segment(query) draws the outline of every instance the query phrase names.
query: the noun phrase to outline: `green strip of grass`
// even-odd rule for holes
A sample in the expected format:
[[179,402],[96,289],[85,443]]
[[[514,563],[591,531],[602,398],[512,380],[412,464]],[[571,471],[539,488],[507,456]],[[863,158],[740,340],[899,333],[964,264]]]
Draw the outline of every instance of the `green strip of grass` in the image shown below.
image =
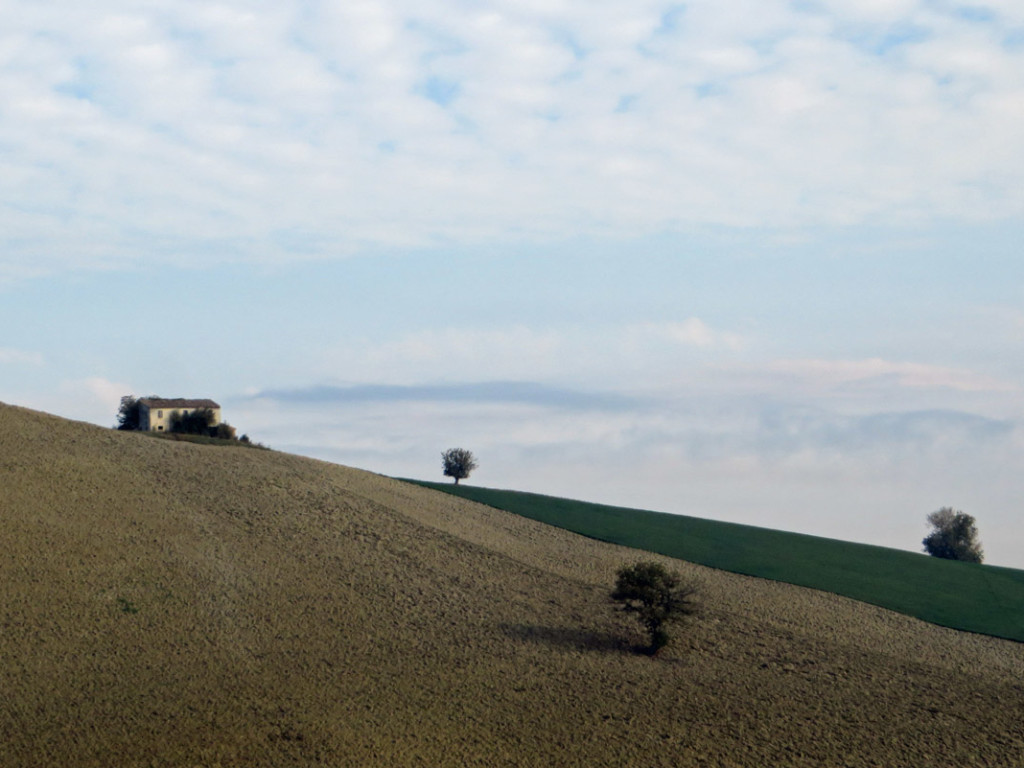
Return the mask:
[[533,494],[442,483],[409,481],[597,539],[734,572],[819,589],[898,611],[935,624],[1024,642],[1024,571],[938,559],[905,551],[679,515],[609,506]]

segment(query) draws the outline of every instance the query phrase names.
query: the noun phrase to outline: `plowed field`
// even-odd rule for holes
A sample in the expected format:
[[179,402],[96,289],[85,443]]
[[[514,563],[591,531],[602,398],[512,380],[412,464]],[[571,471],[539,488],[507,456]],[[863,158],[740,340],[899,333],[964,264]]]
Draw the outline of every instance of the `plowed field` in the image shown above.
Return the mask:
[[677,642],[654,660],[633,651],[641,632],[606,599],[617,567],[645,556],[439,493],[360,471],[272,452],[159,441],[0,405],[0,766],[256,766],[1024,766],[1024,645],[950,630],[828,594],[661,559],[703,585],[703,615],[677,629]]

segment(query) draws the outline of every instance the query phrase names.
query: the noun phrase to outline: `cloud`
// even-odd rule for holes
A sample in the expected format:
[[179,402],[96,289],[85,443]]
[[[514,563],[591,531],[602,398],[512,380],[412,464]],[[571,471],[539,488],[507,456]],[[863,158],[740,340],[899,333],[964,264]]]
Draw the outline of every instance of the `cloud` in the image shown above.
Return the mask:
[[292,413],[297,423],[317,422],[300,428],[285,419],[277,423],[282,435],[319,433],[327,445],[359,445],[383,441],[396,455],[389,460],[383,450],[374,454],[383,461],[393,461],[413,445],[449,434],[489,450],[568,457],[591,456],[594,461],[617,461],[636,468],[647,462],[672,460],[691,467],[729,466],[743,460],[756,466],[783,463],[827,466],[837,460],[847,460],[888,473],[905,461],[970,456],[1011,448],[1016,437],[1016,423],[957,409],[890,409],[884,396],[877,399],[874,408],[855,413],[843,410],[844,402],[814,404],[784,400],[767,392],[719,391],[712,394],[690,390],[627,395],[560,388],[536,383],[496,382],[407,386],[384,385],[322,386],[288,390],[266,390],[237,400],[233,408],[252,413],[258,423],[266,414]]
[[64,382],[60,387],[66,392],[84,392],[102,403],[117,406],[120,402],[120,398],[131,391],[125,384],[111,381],[102,377],[94,376],[78,381]]
[[117,382],[98,376],[61,380],[54,387],[40,386],[17,394],[9,400],[22,406],[69,418],[82,420],[101,425],[111,425],[115,422],[121,396],[133,391],[129,385]]
[[[1013,455],[1021,393],[1016,385],[964,369],[877,358],[854,360],[805,359],[739,363],[729,358],[744,340],[692,318],[679,322],[639,324],[544,336],[553,376],[530,380],[446,379],[443,374],[475,368],[455,361],[459,355],[445,355],[445,344],[400,341],[391,350],[428,350],[429,365],[394,358],[403,377],[427,370],[438,376],[432,383],[399,380],[262,389],[238,400],[238,406],[255,414],[290,412],[305,425],[310,409],[316,408],[317,434],[334,452],[336,460],[392,463],[424,449],[422,442],[440,439],[518,455],[515,463],[540,454],[590,461],[615,461],[638,470],[646,461],[719,471],[745,461],[752,467],[788,465],[815,472],[846,460],[865,471],[888,474],[922,463],[981,457],[1001,446]],[[479,372],[530,351],[537,337],[522,327],[514,332],[487,332],[467,343]],[[361,457],[352,445],[385,444],[394,457],[381,448]],[[357,356],[349,356],[349,368],[373,373]],[[291,440],[286,419],[279,424],[278,439]],[[456,333],[427,336],[455,341]],[[314,443],[304,426],[305,448]]]
[[38,366],[43,365],[44,361],[43,354],[36,352],[28,352],[13,348],[5,347],[0,347],[0,364],[11,365],[25,365]]
[[885,463],[936,455],[961,455],[977,451],[981,446],[988,452],[998,445],[1007,446],[1016,426],[1011,421],[992,419],[970,413],[953,411],[917,411],[872,413],[864,415],[850,415],[800,408],[769,408],[761,410],[756,431],[748,435],[749,443],[740,449],[773,459],[817,455],[820,461],[832,455],[850,460],[866,454]]
[[521,325],[488,328],[451,326],[419,330],[380,340],[353,338],[337,343],[324,352],[318,373],[324,378],[349,383],[378,383],[384,381],[395,384],[417,385],[425,381],[469,381],[486,380],[560,382],[578,389],[600,379],[602,390],[613,385],[628,389],[636,385],[636,372],[643,369],[648,384],[656,383],[696,358],[707,359],[732,356],[746,345],[746,339],[738,333],[715,328],[693,316],[681,321],[618,324],[598,321],[589,324],[539,328]]
[[739,334],[715,330],[698,318],[690,318],[684,321],[656,324],[643,324],[628,329],[627,334],[646,335],[683,345],[706,348],[715,347],[722,347],[734,350],[741,349],[744,345],[744,338]]
[[121,268],[145,259],[195,266],[217,261],[270,261],[339,257],[376,248],[480,244],[502,238],[563,239],[566,233],[627,236],[711,225],[782,228],[947,218],[975,220],[1019,216],[1024,209],[1024,153],[1014,131],[1024,115],[1024,48],[1002,41],[1021,13],[1005,2],[972,17],[924,2],[690,4],[568,1],[554,5],[501,2],[465,8],[455,0],[427,5],[400,0],[259,8],[231,2],[214,5],[189,0],[158,10],[106,1],[89,5],[14,1],[2,34],[0,224],[7,276],[72,268]]
[[296,405],[349,405],[363,403],[453,403],[465,405],[492,404],[514,404],[573,410],[621,410],[633,404],[633,399],[621,395],[578,391],[548,386],[533,382],[494,382],[407,386],[377,384],[342,387],[334,386],[320,386],[288,390],[266,390],[253,394],[254,398]]
[[497,328],[451,326],[414,331],[383,339],[353,338],[336,344],[325,351],[321,368],[322,376],[362,383],[386,382],[404,384],[417,384],[423,381],[477,380],[484,375],[512,381],[556,372],[572,346],[565,333],[552,330],[537,330],[520,324]]
[[771,363],[764,368],[768,374],[778,374],[812,388],[827,389],[845,388],[850,389],[882,385],[914,389],[946,389],[964,392],[1016,392],[1020,390],[1016,384],[990,377],[967,370],[908,362],[895,362],[877,358],[857,360],[782,360]]

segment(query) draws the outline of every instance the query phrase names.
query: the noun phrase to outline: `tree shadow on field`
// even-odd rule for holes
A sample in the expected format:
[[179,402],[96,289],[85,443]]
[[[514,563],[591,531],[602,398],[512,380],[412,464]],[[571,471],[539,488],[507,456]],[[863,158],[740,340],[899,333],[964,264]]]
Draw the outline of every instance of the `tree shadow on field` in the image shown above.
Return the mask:
[[500,629],[512,639],[559,647],[608,653],[636,653],[637,646],[618,634],[570,627],[556,627],[528,624],[503,624]]

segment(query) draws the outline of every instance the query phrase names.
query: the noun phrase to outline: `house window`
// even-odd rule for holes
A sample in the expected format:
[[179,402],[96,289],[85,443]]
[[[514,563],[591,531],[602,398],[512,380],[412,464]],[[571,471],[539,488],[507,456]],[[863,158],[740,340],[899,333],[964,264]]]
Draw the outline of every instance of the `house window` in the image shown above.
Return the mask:
[[157,414],[158,418],[163,418],[163,412],[162,410],[158,410]]

